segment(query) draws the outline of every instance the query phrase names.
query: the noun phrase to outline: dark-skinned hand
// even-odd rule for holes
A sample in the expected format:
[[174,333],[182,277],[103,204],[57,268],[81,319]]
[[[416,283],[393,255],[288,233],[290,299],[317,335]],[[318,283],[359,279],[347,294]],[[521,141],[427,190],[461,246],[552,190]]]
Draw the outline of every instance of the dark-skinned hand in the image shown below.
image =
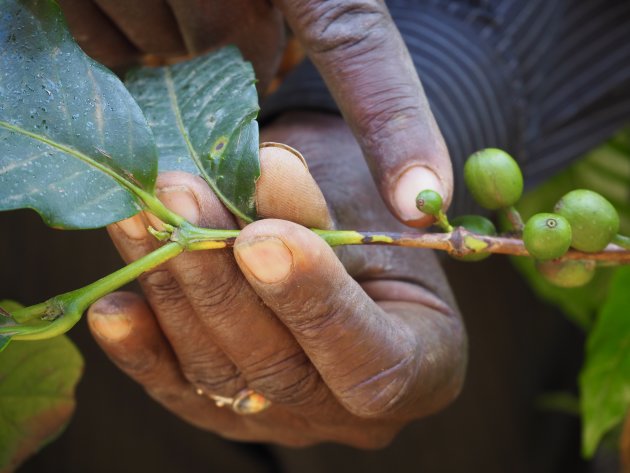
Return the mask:
[[[140,278],[147,300],[130,293],[113,293],[91,306],[88,322],[98,343],[118,366],[146,389],[147,393],[178,416],[195,425],[231,439],[301,446],[330,441],[366,448],[384,447],[406,423],[439,410],[453,400],[461,388],[466,364],[466,339],[463,325],[443,275],[431,251],[388,247],[343,247],[336,252],[304,226],[400,230],[402,226],[392,218],[380,199],[351,132],[338,116],[294,112],[283,117],[263,131],[263,140],[284,142],[303,151],[313,178],[299,157],[287,151],[267,148],[261,154],[262,176],[258,182],[256,196],[259,213],[268,218],[245,226],[232,249],[185,253]],[[238,224],[200,178],[181,173],[168,173],[159,177],[159,195],[164,203],[196,224],[214,228],[238,228]],[[131,262],[159,245],[144,229],[156,220],[140,215],[109,227],[110,234],[124,259]],[[218,407],[206,394],[231,397],[244,388],[254,389],[272,402],[271,407],[257,414],[239,415],[227,407]]]
[[412,226],[426,226],[432,219],[416,210],[414,199],[419,191],[430,188],[440,193],[447,205],[452,195],[452,170],[447,150],[429,107],[419,79],[402,39],[382,0],[175,0],[59,0],[76,38],[89,55],[111,67],[123,67],[152,56],[151,62],[172,62],[227,44],[236,44],[253,64],[263,90],[275,73],[284,45],[284,19],[292,29],[307,54],[321,73],[361,148],[387,206],[398,219]]

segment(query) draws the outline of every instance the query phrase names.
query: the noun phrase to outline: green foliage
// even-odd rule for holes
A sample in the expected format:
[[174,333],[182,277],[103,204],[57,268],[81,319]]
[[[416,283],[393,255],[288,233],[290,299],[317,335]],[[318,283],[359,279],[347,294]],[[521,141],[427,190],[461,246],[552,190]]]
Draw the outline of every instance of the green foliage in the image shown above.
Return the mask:
[[586,358],[586,362],[580,377],[581,401],[580,406],[583,419],[583,454],[587,457],[592,456],[603,435],[622,421],[630,406],[630,290],[630,267],[623,267],[618,270],[611,284],[609,297],[601,308],[595,325],[588,338]]
[[13,471],[18,464],[61,433],[75,406],[74,391],[83,369],[83,360],[75,346],[64,336],[37,342],[13,342],[0,357],[0,471]]
[[136,188],[152,193],[157,171],[157,155],[151,131],[139,107],[115,75],[85,55],[72,39],[57,5],[50,0],[3,0],[0,15],[0,146],[0,210],[32,208],[38,211],[49,225],[64,228],[88,228],[99,227],[133,215],[139,211],[140,206],[133,192]]
[[[594,453],[603,435],[619,424],[630,405],[630,327],[629,306],[630,268],[599,268],[592,281],[582,288],[564,289],[552,286],[535,270],[533,261],[528,258],[512,258],[515,264],[529,281],[539,296],[559,306],[569,318],[589,332],[585,364],[580,378],[581,396],[580,402],[583,421],[583,454],[589,458]],[[519,203],[518,208],[527,217],[543,209],[551,209],[561,196],[575,188],[587,188],[602,194],[615,208],[619,214],[620,228],[623,233],[630,233],[630,135],[630,129],[626,129],[579,161],[532,192],[527,193]]]
[[255,183],[260,174],[258,155],[258,125],[255,119],[259,109],[253,69],[249,63],[244,62],[236,47],[229,47],[187,62],[162,68],[140,68],[128,76],[126,83],[143,110],[156,137],[159,155],[159,170],[181,170],[196,174],[200,173],[231,212],[247,222],[257,218],[254,199]]
[[[154,187],[159,165],[160,170],[178,169],[200,173],[234,213],[249,221],[255,216],[254,200],[255,182],[259,174],[258,151],[257,99],[252,68],[244,62],[235,48],[228,48],[177,66],[136,71],[130,83],[151,121],[151,127],[133,96],[115,75],[85,55],[72,39],[57,4],[51,0],[0,0],[0,193],[0,211],[21,208],[34,208],[50,226],[68,229],[100,227],[131,216],[145,208],[166,222],[179,225],[182,218],[172,214],[155,198]],[[60,432],[74,408],[73,391],[82,370],[82,359],[74,347],[64,336],[33,342],[8,343],[12,338],[44,338],[65,331],[75,323],[89,303],[184,250],[179,243],[171,243],[91,285],[56,297],[46,302],[22,309],[6,300],[0,303],[0,376],[0,470],[13,470],[17,464]]]
[[[59,431],[74,407],[72,394],[83,364],[75,348],[61,337],[35,344],[22,342],[6,347],[11,336],[40,336],[39,331],[48,324],[60,332],[76,322],[85,308],[97,298],[176,255],[202,231],[171,215],[153,196],[157,170],[180,170],[200,174],[233,213],[248,222],[255,218],[254,185],[260,174],[258,155],[257,99],[252,68],[242,60],[236,48],[228,48],[175,66],[137,69],[127,80],[132,95],[114,75],[87,57],[74,43],[53,0],[0,0],[0,139],[0,210],[34,208],[48,224],[63,228],[93,228],[131,216],[144,207],[171,225],[159,237],[177,239],[130,265],[90,285],[21,311],[3,301],[0,316],[0,350],[7,348],[0,360],[0,468],[11,468]],[[583,328],[591,327],[596,309],[605,302],[589,339],[586,366],[581,378],[585,455],[592,455],[602,435],[620,421],[630,403],[630,319],[627,315],[630,269],[600,271],[584,290],[563,290],[547,284],[535,271],[531,258],[516,261],[539,294],[561,306]],[[561,195],[577,187],[598,190],[621,212],[621,228],[630,231],[630,132],[612,141],[525,199],[520,208],[528,215],[551,208]],[[466,181],[476,199],[489,210],[511,207],[521,197],[523,181],[517,165],[505,152],[488,148],[472,156],[465,168]],[[431,202],[439,224],[449,232],[450,228],[437,202]],[[485,233],[486,222],[474,229],[469,218],[460,224],[476,232]],[[394,242],[389,235],[371,235],[369,242]],[[353,242],[365,240],[358,232],[342,232]],[[487,254],[476,254],[466,258],[481,259]],[[611,276],[615,281],[608,292]]]
[[100,227],[133,215],[146,205],[147,196],[151,198],[158,167],[158,146],[161,170],[184,170],[202,175],[232,212],[250,222],[255,216],[255,182],[259,175],[258,150],[257,98],[252,67],[243,61],[235,47],[230,47],[179,65],[153,69],[143,67],[130,77],[129,85],[150,120],[151,128],[136,101],[115,75],[85,55],[73,40],[55,3],[49,0],[3,0],[0,15],[0,110],[0,210],[32,208],[38,211],[49,225],[68,229]]

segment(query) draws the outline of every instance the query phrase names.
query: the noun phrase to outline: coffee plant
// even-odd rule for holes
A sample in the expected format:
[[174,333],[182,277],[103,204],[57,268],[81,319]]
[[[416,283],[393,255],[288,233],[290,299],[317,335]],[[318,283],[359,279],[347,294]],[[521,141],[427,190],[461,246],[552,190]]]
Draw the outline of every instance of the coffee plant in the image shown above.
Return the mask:
[[[72,39],[58,6],[51,0],[0,0],[0,211],[29,208],[39,213],[46,224],[62,230],[100,228],[146,210],[164,222],[164,229],[148,229],[163,245],[148,255],[96,281],[26,308],[8,300],[0,301],[0,370],[0,469],[16,464],[56,433],[33,426],[50,411],[72,411],[74,389],[82,368],[80,354],[62,334],[75,325],[93,302],[183,252],[231,247],[239,231],[198,228],[165,207],[155,195],[157,171],[178,170],[200,175],[232,213],[246,223],[256,219],[255,183],[259,175],[258,103],[253,71],[233,46],[175,65],[134,70],[123,83],[111,72],[85,55]],[[630,263],[630,239],[619,234],[620,219],[614,206],[601,195],[586,189],[570,190],[550,208],[542,208],[524,223],[518,208],[523,190],[523,179],[517,163],[504,151],[489,148],[473,154],[465,165],[465,183],[480,206],[498,212],[503,232],[498,234],[494,224],[485,216],[469,215],[447,219],[441,196],[421,188],[416,203],[420,210],[435,217],[438,232],[407,233],[312,230],[331,245],[380,244],[441,250],[462,261],[480,261],[495,253],[527,258],[545,279],[561,287],[577,287],[590,282],[598,267]],[[591,457],[603,435],[620,424],[630,403],[630,320],[628,316],[630,273],[625,267],[614,276],[596,320],[591,322],[585,367],[581,379],[581,411],[584,421],[584,456]],[[54,366],[53,375],[40,376]]]

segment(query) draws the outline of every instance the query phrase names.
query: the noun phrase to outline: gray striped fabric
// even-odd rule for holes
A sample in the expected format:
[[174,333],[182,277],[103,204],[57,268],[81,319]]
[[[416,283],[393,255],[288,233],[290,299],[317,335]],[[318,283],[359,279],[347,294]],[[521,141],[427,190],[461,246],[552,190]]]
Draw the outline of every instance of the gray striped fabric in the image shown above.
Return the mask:
[[[529,186],[550,176],[605,139],[630,120],[630,0],[490,0],[430,1],[390,0],[388,6],[408,46],[436,118],[447,142],[456,174],[456,195],[451,209],[457,214],[477,210],[464,189],[461,173],[464,159],[475,150],[489,146],[507,149],[520,162]],[[337,108],[312,64],[306,60],[288,77],[279,90],[263,104],[263,121],[289,109],[307,109],[337,112]]]

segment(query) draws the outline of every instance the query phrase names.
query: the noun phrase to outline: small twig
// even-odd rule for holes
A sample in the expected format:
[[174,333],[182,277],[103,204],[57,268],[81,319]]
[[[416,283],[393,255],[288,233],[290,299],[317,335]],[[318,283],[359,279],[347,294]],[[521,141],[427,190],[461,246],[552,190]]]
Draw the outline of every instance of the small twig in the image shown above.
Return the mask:
[[524,223],[520,214],[518,210],[514,206],[510,206],[501,210],[511,226],[511,232],[517,234],[522,234],[524,227]]
[[[509,236],[489,236],[476,234],[461,227],[457,227],[450,233],[377,232],[335,231],[313,230],[331,246],[350,245],[387,245],[429,249],[445,251],[456,256],[464,256],[480,252],[502,254],[517,256],[530,256],[525,247],[522,239]],[[630,263],[630,251],[610,243],[603,251],[596,253],[587,253],[575,250],[571,250],[557,260],[590,260],[612,262],[617,264]],[[236,236],[202,238],[200,233],[199,238],[188,245],[188,250],[200,250],[229,247],[233,247]]]

